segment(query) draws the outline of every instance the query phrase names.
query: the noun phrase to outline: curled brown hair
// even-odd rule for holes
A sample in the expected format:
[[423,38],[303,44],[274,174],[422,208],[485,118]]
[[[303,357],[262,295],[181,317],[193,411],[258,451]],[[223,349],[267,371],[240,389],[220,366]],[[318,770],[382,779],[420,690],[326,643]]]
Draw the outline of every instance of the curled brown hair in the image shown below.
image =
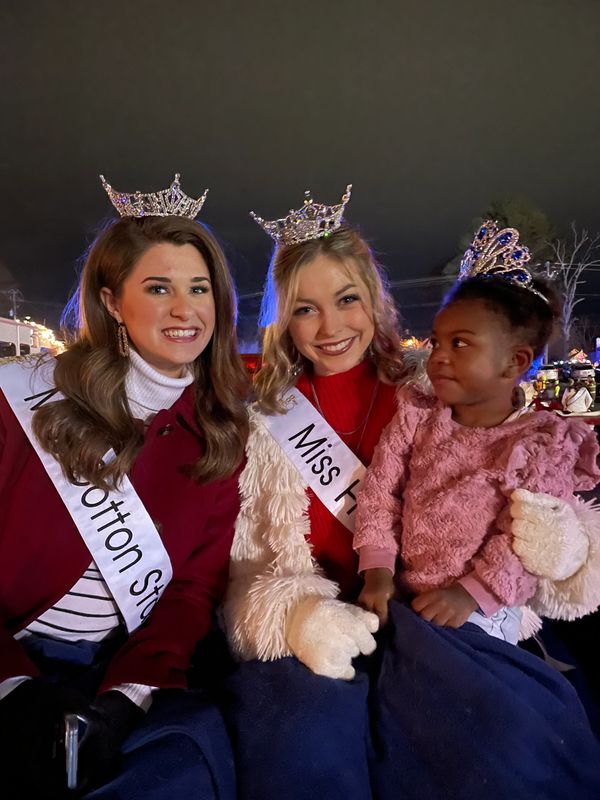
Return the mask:
[[255,379],[256,395],[262,407],[268,411],[284,411],[278,398],[293,382],[296,369],[307,366],[306,360],[298,353],[288,332],[288,328],[296,298],[300,269],[321,254],[334,259],[357,276],[368,290],[375,331],[371,348],[373,361],[382,377],[392,383],[398,382],[407,374],[402,359],[403,352],[397,328],[398,322],[396,307],[386,285],[381,269],[367,243],[358,231],[348,226],[343,226],[329,236],[276,249],[269,269],[261,313],[261,324],[263,328],[263,365]]
[[[67,350],[58,357],[54,373],[55,383],[66,399],[39,407],[33,418],[33,429],[42,446],[56,457],[69,480],[84,478],[105,489],[128,473],[143,443],[143,437],[129,410],[125,394],[125,383],[128,361],[119,355],[115,322],[101,301],[100,290],[105,286],[116,296],[140,257],[153,245],[166,242],[177,245],[190,244],[196,248],[208,266],[215,303],[216,323],[211,341],[192,365],[195,381],[195,411],[205,442],[203,456],[189,470],[193,478],[203,482],[231,475],[242,459],[248,432],[248,424],[244,402],[247,391],[248,379],[237,349],[235,290],[225,257],[215,238],[205,226],[188,219],[174,216],[149,218],[123,218],[111,224],[97,237],[88,254],[75,298],[78,309],[78,327]],[[102,457],[110,447],[118,456],[109,464],[102,464]]]

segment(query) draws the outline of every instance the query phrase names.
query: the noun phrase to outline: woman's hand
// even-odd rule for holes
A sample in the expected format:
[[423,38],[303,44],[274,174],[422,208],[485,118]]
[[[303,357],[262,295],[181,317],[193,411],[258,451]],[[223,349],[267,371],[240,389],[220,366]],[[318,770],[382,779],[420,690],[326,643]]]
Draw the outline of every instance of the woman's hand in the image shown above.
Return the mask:
[[352,680],[356,674],[351,660],[360,654],[368,655],[376,649],[376,643],[372,634],[378,629],[379,622],[376,616],[356,606],[334,599],[327,599],[317,596],[310,596],[300,601],[289,613],[287,621],[287,642],[294,655],[315,673],[328,677]]
[[0,780],[19,789],[23,797],[33,796],[52,800],[66,796],[66,776],[63,734],[65,714],[69,712],[83,715],[89,723],[79,749],[78,791],[88,791],[103,784],[115,774],[120,762],[120,746],[128,734],[144,717],[143,712],[121,692],[109,691],[102,694],[91,704],[78,692],[36,678],[25,681],[12,690],[0,703]]
[[388,606],[389,600],[393,597],[395,590],[393,575],[389,569],[385,568],[374,568],[365,570],[363,574],[364,580],[364,586],[359,596],[358,601],[363,608],[374,613],[378,616],[381,625],[386,624],[388,617]]
[[82,739],[79,753],[78,790],[87,792],[108,782],[118,771],[121,759],[120,748],[127,736],[144,718],[144,712],[122,693],[116,690],[110,690],[99,695],[86,712],[86,716],[89,722],[88,727]]
[[575,574],[586,561],[589,549],[589,539],[573,508],[570,504],[550,495],[539,493],[532,493],[524,489],[519,489],[512,492],[510,509],[512,518],[513,549],[525,567],[530,573],[557,581],[563,580]]
[[455,583],[449,587],[425,592],[417,596],[411,604],[414,611],[424,619],[435,624],[455,628],[461,627],[467,620],[471,613],[477,609],[478,605],[476,601],[460,583]]

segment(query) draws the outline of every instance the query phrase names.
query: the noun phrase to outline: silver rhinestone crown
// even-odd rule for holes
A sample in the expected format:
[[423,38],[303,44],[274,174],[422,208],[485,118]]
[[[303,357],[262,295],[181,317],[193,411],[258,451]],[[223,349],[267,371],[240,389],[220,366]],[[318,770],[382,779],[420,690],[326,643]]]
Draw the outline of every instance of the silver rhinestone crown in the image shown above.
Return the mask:
[[470,246],[465,252],[461,262],[458,281],[476,277],[496,277],[533,292],[547,302],[547,298],[532,286],[532,273],[524,267],[532,259],[529,249],[519,243],[519,231],[514,228],[500,228],[496,221],[486,220],[476,234]]
[[208,192],[208,189],[196,200],[186,195],[180,188],[180,174],[177,172],[171,185],[166,189],[151,193],[142,193],[138,191],[131,193],[116,192],[101,174],[100,176],[101,182],[111,201],[121,217],[170,216],[181,216],[194,220],[202,208]]
[[297,210],[290,210],[289,214],[284,218],[271,221],[267,221],[253,212],[249,212],[255,222],[279,245],[291,245],[326,236],[339,228],[342,224],[345,207],[351,196],[352,185],[350,183],[346,188],[339,204],[330,206],[313,202],[309,189],[305,193],[305,199],[302,207]]

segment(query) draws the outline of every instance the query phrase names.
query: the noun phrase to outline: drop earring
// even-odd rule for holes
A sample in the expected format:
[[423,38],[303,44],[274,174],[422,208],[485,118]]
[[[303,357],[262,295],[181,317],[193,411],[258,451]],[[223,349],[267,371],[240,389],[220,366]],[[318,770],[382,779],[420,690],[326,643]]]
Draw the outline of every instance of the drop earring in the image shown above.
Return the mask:
[[118,350],[120,355],[126,359],[129,355],[129,344],[126,326],[121,321],[118,324],[117,330]]

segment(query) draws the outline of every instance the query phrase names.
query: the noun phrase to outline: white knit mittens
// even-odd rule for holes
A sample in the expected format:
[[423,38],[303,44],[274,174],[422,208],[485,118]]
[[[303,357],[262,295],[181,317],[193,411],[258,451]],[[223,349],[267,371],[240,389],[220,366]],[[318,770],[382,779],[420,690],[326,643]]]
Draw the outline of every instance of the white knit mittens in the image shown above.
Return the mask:
[[511,496],[511,506],[513,542],[513,549],[527,570],[533,574],[557,581],[563,580],[574,574],[585,562],[588,556],[589,540],[575,511],[571,505],[550,495],[539,493],[532,493],[524,489],[516,489]]
[[351,660],[361,653],[367,655],[372,653],[377,646],[372,634],[379,628],[379,622],[377,616],[357,606],[334,599],[326,599],[316,596],[309,596],[295,604],[288,614],[287,621],[287,642],[294,655],[315,673],[328,677],[352,680],[356,673]]

